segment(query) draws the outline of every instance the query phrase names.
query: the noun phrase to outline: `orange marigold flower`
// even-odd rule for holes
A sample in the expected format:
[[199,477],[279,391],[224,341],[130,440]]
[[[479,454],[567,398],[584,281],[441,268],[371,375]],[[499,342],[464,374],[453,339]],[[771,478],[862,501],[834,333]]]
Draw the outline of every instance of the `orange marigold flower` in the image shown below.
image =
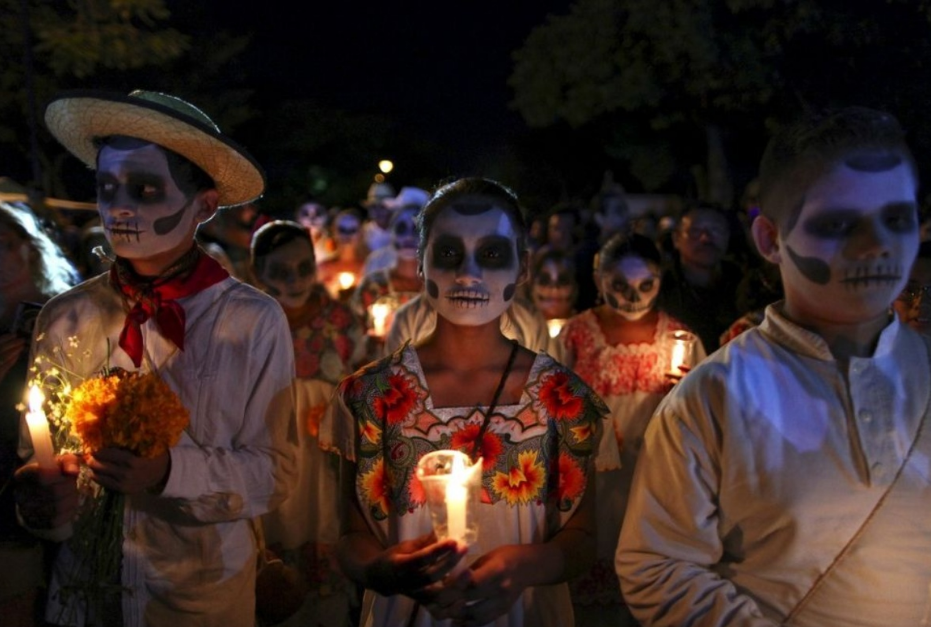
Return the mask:
[[511,468],[507,473],[497,472],[492,481],[492,486],[497,495],[505,500],[509,505],[529,503],[540,498],[540,494],[545,482],[545,473],[542,465],[537,462],[537,451],[525,451],[519,454],[517,466]]
[[106,447],[124,448],[142,457],[153,458],[162,454],[177,443],[189,422],[189,413],[172,389],[155,373],[120,373],[86,380],[72,392],[65,415],[81,441],[84,452],[89,454]]

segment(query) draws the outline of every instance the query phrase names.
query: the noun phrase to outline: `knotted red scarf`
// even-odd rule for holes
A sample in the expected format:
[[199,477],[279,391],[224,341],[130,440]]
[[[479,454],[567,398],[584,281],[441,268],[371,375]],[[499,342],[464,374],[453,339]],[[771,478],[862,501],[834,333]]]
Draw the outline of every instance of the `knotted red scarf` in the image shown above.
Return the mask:
[[186,319],[184,309],[176,300],[199,292],[227,278],[229,274],[218,262],[195,247],[162,276],[150,281],[138,277],[127,260],[118,257],[110,269],[110,283],[131,301],[135,303],[127,314],[118,344],[130,357],[137,368],[141,365],[144,347],[141,326],[150,318],[154,318],[160,333],[183,351]]

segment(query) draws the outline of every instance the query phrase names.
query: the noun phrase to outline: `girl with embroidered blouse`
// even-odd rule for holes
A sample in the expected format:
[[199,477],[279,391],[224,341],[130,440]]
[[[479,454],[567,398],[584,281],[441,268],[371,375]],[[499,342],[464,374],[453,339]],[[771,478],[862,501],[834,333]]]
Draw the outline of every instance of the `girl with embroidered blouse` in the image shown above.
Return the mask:
[[[659,251],[650,239],[637,234],[618,234],[607,241],[596,257],[594,279],[603,303],[570,319],[563,328],[558,338],[563,362],[576,371],[606,403],[610,411],[609,420],[595,460],[596,468],[598,536],[597,558],[594,567],[584,576],[570,583],[578,624],[623,626],[636,625],[621,598],[619,582],[614,570],[614,556],[636,459],[647,424],[654,410],[675,381],[670,374],[669,350],[663,339],[669,331],[687,330],[684,324],[656,308],[656,299],[660,289],[661,259]],[[700,358],[704,357],[700,342],[695,342]]]
[[[501,627],[574,625],[566,581],[588,569],[595,553],[593,460],[606,407],[578,377],[545,354],[533,353],[502,336],[499,323],[527,275],[526,228],[517,198],[500,184],[484,179],[466,177],[439,188],[424,208],[419,219],[421,273],[425,281],[425,296],[438,314],[436,330],[416,347],[408,344],[343,381],[321,427],[321,445],[330,445],[344,457],[345,517],[337,551],[345,573],[366,589],[361,625],[491,625]],[[478,508],[478,542],[469,548],[452,540],[436,541],[422,487],[414,473],[418,460],[428,452],[451,448],[482,459],[481,503]]]
[[314,249],[309,232],[300,224],[289,221],[273,221],[256,230],[251,243],[252,271],[258,285],[279,302],[287,317],[294,346],[296,378],[293,385],[300,446],[297,483],[291,496],[276,510],[263,516],[266,541],[271,552],[301,573],[308,595],[303,607],[287,624],[316,624],[319,618],[314,613],[322,604],[321,597],[327,597],[327,607],[341,608],[344,618],[348,618],[349,605],[354,595],[353,586],[338,572],[332,552],[339,535],[338,517],[330,505],[338,496],[338,457],[319,449],[317,438],[320,420],[338,382],[352,371],[364,354],[365,347],[361,325],[348,306],[333,299],[317,281]]

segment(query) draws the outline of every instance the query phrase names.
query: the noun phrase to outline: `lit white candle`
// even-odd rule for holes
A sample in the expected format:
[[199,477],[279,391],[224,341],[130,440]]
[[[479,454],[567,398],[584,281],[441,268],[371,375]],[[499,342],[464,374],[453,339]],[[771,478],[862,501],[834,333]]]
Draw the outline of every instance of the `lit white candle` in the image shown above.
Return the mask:
[[673,375],[679,376],[684,375],[683,366],[691,367],[692,363],[692,353],[696,339],[694,335],[685,331],[674,331],[670,333],[670,339],[672,346],[670,364],[670,370]]
[[28,403],[29,407],[26,419],[33,445],[35,456],[40,468],[52,469],[57,467],[49,429],[49,424],[42,406],[44,398],[37,385],[30,388]]
[[356,277],[354,273],[350,272],[340,272],[337,278],[339,286],[341,290],[347,290],[353,287],[356,281]]
[[466,535],[466,520],[469,492],[466,484],[468,477],[468,473],[460,457],[454,457],[450,475],[447,480],[445,496],[447,511],[447,537],[463,543]]
[[386,303],[376,303],[370,306],[370,312],[372,320],[372,334],[377,337],[382,338],[386,336],[387,332],[387,319],[391,311],[390,305]]

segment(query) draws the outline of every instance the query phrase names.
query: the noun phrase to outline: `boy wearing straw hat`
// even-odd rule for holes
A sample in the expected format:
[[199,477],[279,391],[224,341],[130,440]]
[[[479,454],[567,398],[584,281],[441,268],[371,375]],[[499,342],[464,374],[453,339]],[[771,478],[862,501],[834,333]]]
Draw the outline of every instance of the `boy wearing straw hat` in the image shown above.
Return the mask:
[[[253,625],[257,544],[253,520],[280,504],[294,475],[296,444],[292,401],[293,353],[286,319],[276,301],[233,278],[195,244],[195,231],[221,207],[240,205],[261,196],[265,175],[248,153],[223,134],[204,113],[178,98],[140,90],[126,96],[93,92],[73,93],[55,99],[46,110],[46,123],[53,134],[67,149],[96,171],[99,214],[116,259],[108,273],[89,280],[45,305],[37,322],[33,353],[40,364],[55,363],[83,378],[95,376],[104,366],[158,373],[190,412],[190,423],[176,446],[152,460],[109,447],[87,456],[59,455],[59,469],[47,472],[28,465],[19,473],[19,511],[25,525],[39,533],[55,533],[87,511],[78,509],[80,485],[89,480],[124,496],[121,573],[105,603],[89,603],[72,589],[87,558],[78,542],[65,539],[55,561],[46,618],[56,624],[188,625]],[[20,430],[26,459],[33,447],[27,430]]]
[[889,307],[906,283],[919,246],[916,166],[897,121],[889,114],[864,108],[848,108],[789,127],[772,138],[760,165],[761,212],[751,227],[755,243],[765,258],[779,266],[786,298],[768,307],[762,325],[740,335],[691,371],[660,405],[646,434],[615,559],[623,593],[636,619],[646,626],[834,627],[839,626],[883,627],[926,624],[931,616],[931,364],[931,343],[898,320]]

